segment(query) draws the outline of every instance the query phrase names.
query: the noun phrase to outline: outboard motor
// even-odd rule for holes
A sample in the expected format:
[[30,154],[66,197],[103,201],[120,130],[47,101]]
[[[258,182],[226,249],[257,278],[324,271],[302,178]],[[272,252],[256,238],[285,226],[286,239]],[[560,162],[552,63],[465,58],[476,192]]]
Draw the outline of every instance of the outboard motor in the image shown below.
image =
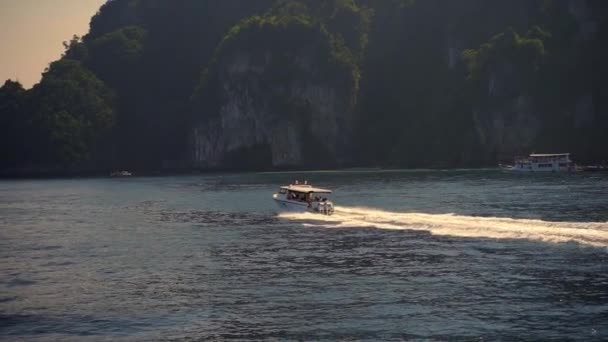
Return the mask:
[[333,202],[329,201],[322,201],[317,204],[316,209],[317,212],[327,215],[330,215],[334,213],[334,207]]

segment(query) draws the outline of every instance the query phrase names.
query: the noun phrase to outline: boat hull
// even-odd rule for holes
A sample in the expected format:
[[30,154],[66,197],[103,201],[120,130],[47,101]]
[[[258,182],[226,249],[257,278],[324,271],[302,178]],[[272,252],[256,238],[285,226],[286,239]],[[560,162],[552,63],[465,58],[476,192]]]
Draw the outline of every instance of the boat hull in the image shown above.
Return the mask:
[[284,211],[293,212],[306,212],[310,211],[310,206],[306,203],[299,202],[280,199],[274,198],[273,200],[280,210]]
[[547,168],[529,167],[525,167],[507,166],[499,165],[500,169],[504,171],[514,172],[527,173],[544,173],[567,172],[572,172],[576,171],[573,167],[559,167]]

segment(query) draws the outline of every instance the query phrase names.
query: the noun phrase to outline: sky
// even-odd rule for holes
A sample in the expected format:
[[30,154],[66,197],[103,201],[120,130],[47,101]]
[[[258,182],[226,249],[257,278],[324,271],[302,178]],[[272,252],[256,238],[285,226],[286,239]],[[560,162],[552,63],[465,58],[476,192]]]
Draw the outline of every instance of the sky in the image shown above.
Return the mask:
[[70,39],[75,34],[82,36],[88,32],[90,19],[106,0],[0,0],[0,45],[2,49],[0,53],[0,86],[8,79],[17,80],[22,83],[25,88],[29,88],[40,80],[42,71],[53,61],[57,60],[64,50],[62,43]]

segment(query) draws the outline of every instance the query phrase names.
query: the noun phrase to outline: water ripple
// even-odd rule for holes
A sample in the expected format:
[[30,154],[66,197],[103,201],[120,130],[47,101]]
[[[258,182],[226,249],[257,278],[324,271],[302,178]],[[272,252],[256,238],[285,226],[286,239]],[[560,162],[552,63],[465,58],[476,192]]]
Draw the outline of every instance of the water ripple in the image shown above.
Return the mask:
[[[257,174],[151,178],[18,181],[0,182],[0,339],[27,341],[280,340],[607,340],[608,328],[608,255],[606,234],[608,177],[586,175],[522,177],[491,171],[426,171],[408,172],[334,172]],[[339,208],[334,216],[276,214],[270,196],[279,184],[314,177],[315,183],[334,189]]]

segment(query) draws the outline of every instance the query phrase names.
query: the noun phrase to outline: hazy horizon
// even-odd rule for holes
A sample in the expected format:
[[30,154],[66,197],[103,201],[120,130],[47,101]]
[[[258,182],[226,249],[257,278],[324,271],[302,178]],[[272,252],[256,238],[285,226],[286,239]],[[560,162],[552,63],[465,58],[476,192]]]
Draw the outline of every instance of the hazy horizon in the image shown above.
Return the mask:
[[75,34],[81,36],[88,32],[91,18],[106,0],[0,0],[0,20],[4,25],[4,29],[0,31],[0,40],[4,43],[5,49],[0,56],[0,79],[3,84],[7,79],[18,80],[25,88],[29,88],[40,81],[41,74],[48,65],[59,58],[64,50],[62,43],[68,40]]

